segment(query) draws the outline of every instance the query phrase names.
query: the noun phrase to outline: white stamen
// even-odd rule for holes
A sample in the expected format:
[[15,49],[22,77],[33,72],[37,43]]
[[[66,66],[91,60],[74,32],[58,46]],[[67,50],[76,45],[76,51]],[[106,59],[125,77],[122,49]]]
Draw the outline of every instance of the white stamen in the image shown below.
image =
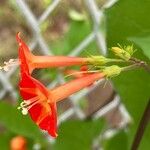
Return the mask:
[[22,114],[25,115],[29,114],[28,113],[28,110],[25,108],[22,109]]
[[10,59],[9,62],[10,63],[14,62],[14,59]]
[[35,105],[39,103],[40,102],[44,101],[44,99],[39,99],[39,96],[35,96],[37,97],[34,97],[30,99],[24,101],[20,103],[20,106],[18,108],[19,110],[22,109],[22,113],[23,115],[27,115],[29,110]]
[[8,70],[9,72],[9,67],[8,66],[4,66],[3,69],[3,70],[7,72]]
[[5,60],[4,64],[6,65],[10,62],[6,62]]
[[5,66],[0,66],[0,70],[2,70],[2,69],[7,72],[8,71],[13,67],[20,64],[18,59],[10,59],[7,63],[5,60],[4,65]]

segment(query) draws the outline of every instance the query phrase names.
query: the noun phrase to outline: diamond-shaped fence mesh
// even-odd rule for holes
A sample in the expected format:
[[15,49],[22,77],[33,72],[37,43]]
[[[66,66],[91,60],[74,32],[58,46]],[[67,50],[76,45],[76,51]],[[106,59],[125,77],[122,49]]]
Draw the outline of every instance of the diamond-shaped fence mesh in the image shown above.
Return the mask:
[[[69,56],[77,56],[90,44],[95,41],[99,49],[100,54],[106,55],[107,53],[107,47],[105,35],[104,31],[101,30],[100,26],[105,17],[103,12],[105,8],[109,7],[110,6],[115,2],[114,0],[110,0],[106,1],[104,6],[102,8],[98,8],[96,1],[92,0],[84,0],[83,2],[87,8],[88,13],[91,17],[92,25],[93,23],[93,29],[92,29],[90,34],[84,38],[81,42],[72,49],[68,55]],[[29,43],[30,48],[33,49],[38,45],[39,45],[42,54],[45,55],[54,55],[52,50],[49,43],[48,45],[41,32],[41,27],[40,25],[47,20],[47,19],[52,13],[59,4],[61,0],[53,0],[51,3],[42,14],[39,18],[36,17],[30,8],[29,4],[24,0],[16,0],[15,3],[16,3],[22,17],[27,22],[28,26],[32,32],[32,36],[33,38],[31,43]],[[84,97],[88,95],[94,91],[97,87],[104,83],[104,80],[100,80],[96,85],[89,88],[83,90],[69,97],[71,103],[71,107],[68,107],[64,112],[59,115],[59,124],[75,115],[77,117],[81,119],[82,119],[86,118],[86,114],[83,110],[78,104],[78,100],[79,101]],[[9,72],[0,72],[0,83],[2,87],[0,91],[0,99],[2,99],[9,93],[12,99],[17,99],[17,89],[15,89],[10,80],[17,70],[17,67],[13,67]],[[125,119],[125,125],[127,120],[128,122],[129,117],[123,105],[121,104],[120,103],[120,99],[118,95],[112,97],[112,99],[108,103],[104,103],[103,107],[100,107],[96,112],[91,115],[96,119],[103,116],[113,109],[118,107],[122,115],[123,113],[124,115]],[[64,83],[65,81],[64,75],[59,72],[58,73],[56,79],[47,86],[49,87],[53,87],[57,84],[60,83]]]

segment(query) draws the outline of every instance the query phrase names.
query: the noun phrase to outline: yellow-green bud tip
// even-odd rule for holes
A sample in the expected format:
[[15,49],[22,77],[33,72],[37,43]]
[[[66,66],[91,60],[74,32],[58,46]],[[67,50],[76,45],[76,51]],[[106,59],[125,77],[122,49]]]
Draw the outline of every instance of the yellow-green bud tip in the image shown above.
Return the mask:
[[122,53],[122,49],[118,47],[112,47],[111,49],[114,53],[119,54],[117,53]]
[[111,49],[115,54],[117,56],[123,59],[124,60],[128,61],[131,57],[131,54],[127,51],[124,49],[120,47],[112,47]]

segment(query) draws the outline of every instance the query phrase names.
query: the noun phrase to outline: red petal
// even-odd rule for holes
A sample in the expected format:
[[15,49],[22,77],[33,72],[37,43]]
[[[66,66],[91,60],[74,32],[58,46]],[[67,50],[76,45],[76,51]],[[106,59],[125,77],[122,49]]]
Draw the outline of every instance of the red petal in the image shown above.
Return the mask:
[[28,47],[20,37],[19,35],[21,34],[19,32],[16,36],[16,38],[19,44],[19,59],[21,64],[20,65],[21,73],[25,72],[29,74],[30,73],[32,72],[32,68],[29,64],[32,59],[32,55],[33,56],[31,52],[30,54],[30,51]]
[[47,116],[39,125],[41,129],[46,130],[47,130],[50,135],[54,137],[57,137],[57,110],[56,103],[51,103],[53,104],[50,104],[51,111],[52,113]]
[[[42,84],[37,80],[33,78],[29,75],[25,73],[22,74],[22,79],[19,85],[20,89],[21,96],[22,96],[24,100],[27,100],[36,97],[42,98],[41,101],[44,97],[45,99],[45,101],[42,101],[30,108],[29,112],[32,119],[41,129],[46,130],[48,131],[51,136],[56,137],[57,133],[56,134],[57,122],[56,105],[57,104],[50,99],[51,97],[50,92],[45,88],[43,84]],[[32,89],[32,93],[31,91]]]
[[[25,73],[23,73],[22,76],[22,78],[19,84],[20,91],[21,95],[22,96],[24,100],[32,98],[34,96],[41,95],[39,94],[43,95],[44,94],[48,99],[49,93],[48,91],[42,83],[37,80],[33,78],[29,75]],[[30,91],[28,92],[29,91],[25,89],[28,89],[33,91],[34,88],[35,93],[31,93]]]

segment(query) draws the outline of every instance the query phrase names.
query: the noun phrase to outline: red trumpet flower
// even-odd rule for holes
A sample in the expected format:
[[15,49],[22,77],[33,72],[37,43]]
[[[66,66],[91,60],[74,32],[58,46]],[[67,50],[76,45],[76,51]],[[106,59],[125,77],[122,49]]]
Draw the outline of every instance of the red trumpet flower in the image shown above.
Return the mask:
[[21,95],[24,100],[20,105],[21,106],[17,108],[20,109],[22,109],[22,112],[24,115],[28,113],[29,112],[32,119],[41,129],[46,130],[48,131],[51,136],[55,137],[57,136],[56,131],[57,118],[56,109],[56,102],[53,100],[52,95],[44,86],[44,85],[37,80],[33,78],[29,75],[27,73],[23,73],[22,76],[22,78],[19,84],[20,92]]
[[18,32],[16,38],[19,44],[19,59],[21,67],[21,72],[25,72],[29,74],[36,68],[41,68],[56,67],[60,67],[76,65],[82,65],[87,64],[91,61],[93,61],[93,59],[89,58],[74,57],[56,56],[36,56],[31,53],[28,47],[22,39],[20,37]]
[[71,81],[53,89],[49,90],[41,83],[37,80],[33,78],[28,74],[23,72],[22,77],[22,78],[19,85],[21,95],[24,100],[21,104],[19,108],[20,109],[22,109],[22,114],[27,114],[27,112],[29,112],[32,119],[41,129],[48,131],[48,132],[51,136],[56,137],[57,135],[57,113],[56,102],[60,101],[66,98],[72,94],[88,86],[94,82],[95,81],[100,79],[104,77],[106,75],[103,73],[93,73],[88,75]]

